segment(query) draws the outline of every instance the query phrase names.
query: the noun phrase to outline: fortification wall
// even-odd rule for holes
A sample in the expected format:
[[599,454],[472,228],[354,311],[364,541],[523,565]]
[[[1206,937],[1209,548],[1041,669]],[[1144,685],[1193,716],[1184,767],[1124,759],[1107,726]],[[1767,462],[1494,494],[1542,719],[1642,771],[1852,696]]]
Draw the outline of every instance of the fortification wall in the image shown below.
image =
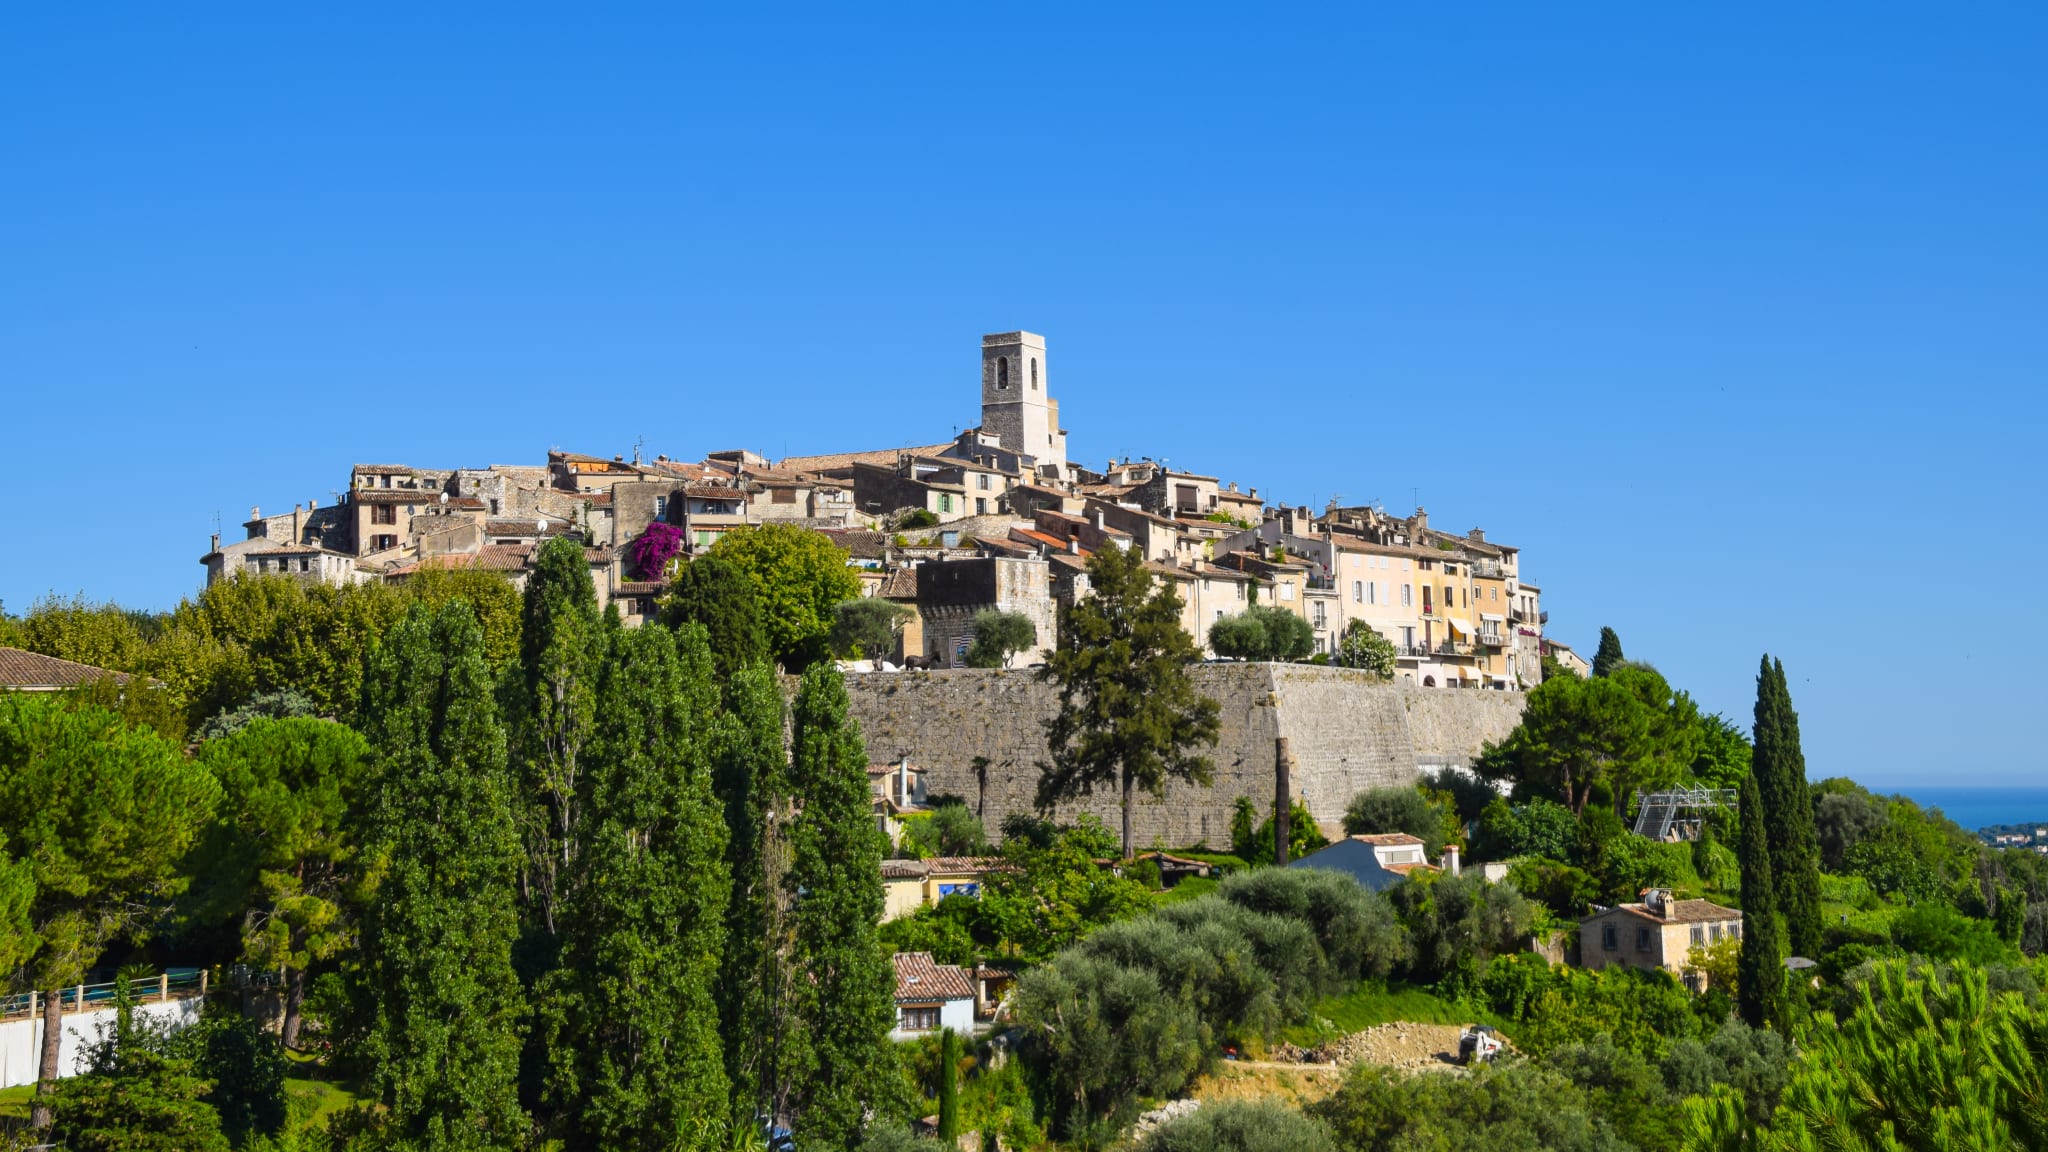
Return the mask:
[[[1467,765],[1486,741],[1502,739],[1519,722],[1523,694],[1476,690],[1416,689],[1377,684],[1356,671],[1307,665],[1207,664],[1193,669],[1197,690],[1220,703],[1220,739],[1210,754],[1216,769],[1212,787],[1170,783],[1163,798],[1144,796],[1133,817],[1139,843],[1226,845],[1235,798],[1250,795],[1265,812],[1273,795],[1275,738],[1286,736],[1295,762],[1291,785],[1329,835],[1338,831],[1344,806],[1356,792],[1375,785],[1407,782],[1436,765]],[[871,761],[885,763],[906,755],[924,770],[927,791],[957,794],[978,808],[992,833],[1008,813],[1033,811],[1039,763],[1047,758],[1043,722],[1056,711],[1056,693],[1030,671],[952,670],[848,675],[852,715],[859,721]],[[1120,818],[1113,789],[1056,810],[1063,820],[1090,811],[1114,829]],[[974,769],[977,756],[988,760],[985,774]]]

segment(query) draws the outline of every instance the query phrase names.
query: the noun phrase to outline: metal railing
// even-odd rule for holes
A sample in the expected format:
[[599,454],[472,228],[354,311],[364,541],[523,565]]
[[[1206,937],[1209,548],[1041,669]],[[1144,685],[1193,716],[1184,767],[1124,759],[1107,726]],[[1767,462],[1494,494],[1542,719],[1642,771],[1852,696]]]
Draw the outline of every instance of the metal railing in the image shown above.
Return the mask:
[[[207,973],[201,969],[183,969],[173,972],[167,971],[154,978],[131,980],[129,986],[136,1003],[150,1003],[203,997],[207,990]],[[118,997],[119,981],[81,984],[57,990],[60,1010],[64,1015],[113,1007]],[[43,994],[39,990],[0,997],[0,1019],[34,1018],[40,1016],[44,1006]]]

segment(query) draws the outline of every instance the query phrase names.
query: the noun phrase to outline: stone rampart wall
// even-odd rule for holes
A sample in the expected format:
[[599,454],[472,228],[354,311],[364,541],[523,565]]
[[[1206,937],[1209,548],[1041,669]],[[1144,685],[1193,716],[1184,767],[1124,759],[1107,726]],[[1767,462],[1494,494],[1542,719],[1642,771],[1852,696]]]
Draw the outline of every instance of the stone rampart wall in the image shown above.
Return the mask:
[[[1414,689],[1372,683],[1360,672],[1307,665],[1207,664],[1193,670],[1198,690],[1219,702],[1221,725],[1212,787],[1171,783],[1161,799],[1142,795],[1133,830],[1140,844],[1225,846],[1235,798],[1250,795],[1265,812],[1272,800],[1275,738],[1286,735],[1295,764],[1291,784],[1329,835],[1338,832],[1344,806],[1355,793],[1373,785],[1411,782],[1419,772],[1439,765],[1468,764],[1486,741],[1503,738],[1519,722],[1523,694],[1480,690]],[[955,794],[980,807],[984,825],[993,833],[1008,813],[1033,811],[1039,763],[1047,758],[1043,722],[1056,711],[1056,692],[1029,671],[956,670],[848,675],[853,716],[860,722],[871,762],[886,762],[906,755],[924,770],[927,791]],[[1057,810],[1062,819],[1091,811],[1113,829],[1119,824],[1114,789]],[[989,760],[984,780],[972,767],[976,756]]]

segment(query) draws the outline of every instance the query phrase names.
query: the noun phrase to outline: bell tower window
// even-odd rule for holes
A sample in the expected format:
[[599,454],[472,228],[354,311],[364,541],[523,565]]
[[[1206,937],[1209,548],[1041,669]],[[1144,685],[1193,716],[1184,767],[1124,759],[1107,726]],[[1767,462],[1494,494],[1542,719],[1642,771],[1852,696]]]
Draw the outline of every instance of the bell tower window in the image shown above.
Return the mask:
[[1038,363],[1035,357],[1030,358],[1030,386],[1033,391],[1038,390]]
[[1006,357],[999,357],[997,363],[997,390],[1007,390],[1009,383],[1009,377],[1008,362]]

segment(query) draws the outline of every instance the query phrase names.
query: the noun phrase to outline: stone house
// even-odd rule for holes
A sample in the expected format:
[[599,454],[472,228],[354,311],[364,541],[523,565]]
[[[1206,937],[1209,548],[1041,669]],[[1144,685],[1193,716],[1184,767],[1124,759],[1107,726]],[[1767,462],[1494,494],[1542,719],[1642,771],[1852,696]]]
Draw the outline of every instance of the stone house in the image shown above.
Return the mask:
[[962,667],[973,636],[973,617],[986,610],[1020,613],[1032,621],[1037,633],[1037,646],[1015,655],[1014,664],[1025,665],[1044,661],[1055,642],[1056,619],[1048,563],[1039,559],[983,556],[964,559],[927,561],[918,567],[917,605],[922,622],[924,653],[933,667]]
[[945,1028],[965,1036],[972,1035],[975,1025],[976,987],[969,970],[957,966],[938,964],[928,951],[894,954],[896,1022],[890,1033],[891,1040],[904,1041]]
[[1704,974],[1688,970],[1688,955],[1691,949],[1742,937],[1742,912],[1701,899],[1676,899],[1669,889],[1652,888],[1645,892],[1643,902],[1622,904],[1581,919],[1579,933],[1579,964],[1592,969],[1618,964],[1645,970],[1661,968],[1687,981],[1697,990],[1704,990]]

